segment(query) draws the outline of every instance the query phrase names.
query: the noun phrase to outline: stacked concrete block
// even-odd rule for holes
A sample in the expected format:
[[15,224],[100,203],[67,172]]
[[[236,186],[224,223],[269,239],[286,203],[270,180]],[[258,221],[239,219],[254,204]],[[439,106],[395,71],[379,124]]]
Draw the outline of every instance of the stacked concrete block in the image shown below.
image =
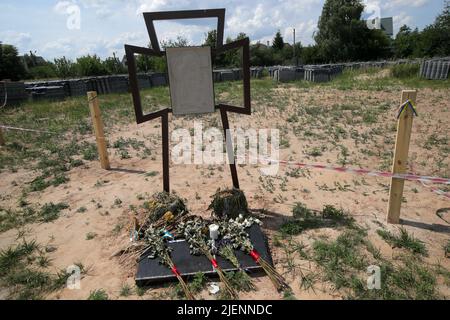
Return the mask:
[[69,89],[70,96],[81,96],[86,94],[88,90],[87,89],[87,85],[85,80],[81,79],[71,79],[67,81]]
[[282,82],[286,82],[298,80],[303,80],[304,76],[305,69],[303,67],[285,66],[280,66],[278,67],[274,67],[268,68],[269,76],[270,74],[271,78],[277,81]]
[[235,80],[235,76],[233,71],[231,70],[222,70],[220,71],[221,77],[221,81],[233,81]]
[[95,82],[95,87],[96,85],[97,90],[96,90],[98,94],[107,94],[111,92],[109,85],[109,78],[105,76],[100,76],[102,77],[97,77],[91,80]]
[[124,93],[128,92],[129,85],[128,82],[128,77],[124,75],[117,75],[115,76],[110,76],[108,77],[109,81],[109,86],[111,94],[112,93]]
[[313,65],[311,66],[305,66],[305,74],[304,78],[306,81],[317,82],[327,82],[333,80],[337,76],[341,74],[343,70],[347,66],[341,65]]
[[330,80],[332,80],[341,74],[342,74],[343,70],[344,70],[344,66],[339,64],[335,65],[333,65],[329,67],[329,74]]
[[[26,82],[25,85],[26,89],[28,92],[32,92],[34,88],[41,88],[41,89],[45,87],[62,87],[62,88],[64,92],[64,97],[70,96],[71,94],[70,95],[69,81],[67,80],[46,80],[42,81],[38,81]],[[49,89],[52,90],[57,90],[55,89]]]
[[86,86],[86,90],[89,91],[97,91],[98,93],[97,83],[94,77],[90,77],[92,78],[85,78],[83,79]]
[[167,77],[165,73],[151,73],[149,76],[149,80],[152,86],[156,87],[157,86],[163,86],[167,85],[168,81],[167,82]]
[[16,105],[27,100],[28,99],[28,95],[26,91],[26,87],[24,82],[20,82],[0,81],[0,106],[4,105],[6,100],[6,105]]
[[65,98],[66,97],[66,93],[64,87],[65,86],[35,86],[27,88],[27,89],[33,101],[37,101],[45,99],[46,100],[61,100]]
[[295,73],[296,73],[294,69],[288,68],[280,68],[276,70],[275,70],[273,74],[273,78],[279,82],[287,82],[296,80]]
[[250,74],[252,78],[262,78],[264,69],[263,67],[253,67],[251,68],[250,69]]
[[448,58],[443,58],[427,60],[422,61],[420,69],[420,76],[427,79],[434,80],[444,80],[448,79],[449,75],[450,65],[450,58],[446,57]]
[[329,77],[327,69],[323,69],[318,66],[305,66],[305,73],[304,80],[312,82],[325,82],[330,80]]
[[305,70],[305,68],[303,67],[296,67],[294,68],[295,72],[295,80],[304,80]]
[[138,85],[139,89],[144,89],[149,88],[153,85],[152,84],[148,75],[146,74],[139,74],[137,75]]
[[232,69],[232,70],[235,82],[236,81],[242,80],[243,76],[242,75],[242,70],[238,68],[236,68]]
[[221,72],[217,70],[214,70],[213,73],[213,80],[214,82],[218,82],[222,81],[221,76]]
[[275,73],[279,68],[283,68],[280,66],[272,66],[267,68],[269,75],[269,77],[274,79],[275,77]]

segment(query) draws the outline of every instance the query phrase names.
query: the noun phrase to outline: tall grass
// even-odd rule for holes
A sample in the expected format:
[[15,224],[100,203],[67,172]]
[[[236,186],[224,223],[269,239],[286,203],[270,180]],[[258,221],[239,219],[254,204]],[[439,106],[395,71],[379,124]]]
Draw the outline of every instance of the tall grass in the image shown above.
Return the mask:
[[395,78],[401,78],[399,79],[416,77],[418,76],[420,67],[419,64],[401,64],[399,65],[395,65],[391,68],[390,73],[391,71],[391,76]]

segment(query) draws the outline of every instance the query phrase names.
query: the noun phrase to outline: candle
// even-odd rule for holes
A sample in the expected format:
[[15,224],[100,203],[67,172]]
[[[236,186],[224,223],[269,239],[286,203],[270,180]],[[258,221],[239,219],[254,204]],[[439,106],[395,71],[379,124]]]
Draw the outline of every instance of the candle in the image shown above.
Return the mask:
[[215,224],[211,224],[209,227],[210,234],[210,238],[213,240],[214,240],[218,239],[219,231],[219,226]]

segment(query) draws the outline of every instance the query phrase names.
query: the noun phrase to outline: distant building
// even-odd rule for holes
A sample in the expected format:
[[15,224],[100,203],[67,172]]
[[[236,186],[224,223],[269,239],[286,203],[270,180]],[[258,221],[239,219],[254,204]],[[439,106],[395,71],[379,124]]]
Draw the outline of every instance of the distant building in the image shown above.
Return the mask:
[[391,17],[386,17],[388,18],[384,18],[378,19],[378,18],[370,20],[367,20],[368,26],[372,26],[374,28],[383,30],[386,34],[387,36],[391,37],[394,35],[393,26],[393,18]]
[[28,72],[30,68],[41,66],[45,65],[47,63],[45,59],[44,58],[40,56],[36,56],[34,53],[30,52],[30,54],[26,54],[22,56],[18,56],[21,61],[26,71]]

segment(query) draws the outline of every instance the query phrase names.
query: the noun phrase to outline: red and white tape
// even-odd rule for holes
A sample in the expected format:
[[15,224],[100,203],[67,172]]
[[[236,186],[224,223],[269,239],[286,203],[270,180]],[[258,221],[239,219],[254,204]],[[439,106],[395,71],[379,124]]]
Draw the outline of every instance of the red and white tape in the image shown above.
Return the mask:
[[422,185],[427,188],[429,188],[432,192],[445,197],[449,199],[450,199],[450,193],[447,193],[444,191],[428,185],[422,182]]
[[27,132],[44,133],[54,134],[54,132],[45,131],[39,130],[29,129],[14,127],[10,126],[0,125],[0,129],[1,128],[8,130],[13,130]]
[[[377,177],[394,178],[413,181],[421,182],[422,184],[426,183],[443,184],[450,185],[450,179],[446,178],[437,177],[431,176],[424,176],[412,174],[402,174],[389,172],[377,171],[366,169],[361,169],[342,167],[336,167],[328,165],[316,164],[305,163],[290,161],[269,159],[267,158],[262,158],[267,164],[276,163],[289,166],[295,166],[303,168],[326,170],[342,173],[349,173],[353,174],[373,176]],[[435,193],[450,199],[450,194],[436,188],[425,185],[428,187]]]

